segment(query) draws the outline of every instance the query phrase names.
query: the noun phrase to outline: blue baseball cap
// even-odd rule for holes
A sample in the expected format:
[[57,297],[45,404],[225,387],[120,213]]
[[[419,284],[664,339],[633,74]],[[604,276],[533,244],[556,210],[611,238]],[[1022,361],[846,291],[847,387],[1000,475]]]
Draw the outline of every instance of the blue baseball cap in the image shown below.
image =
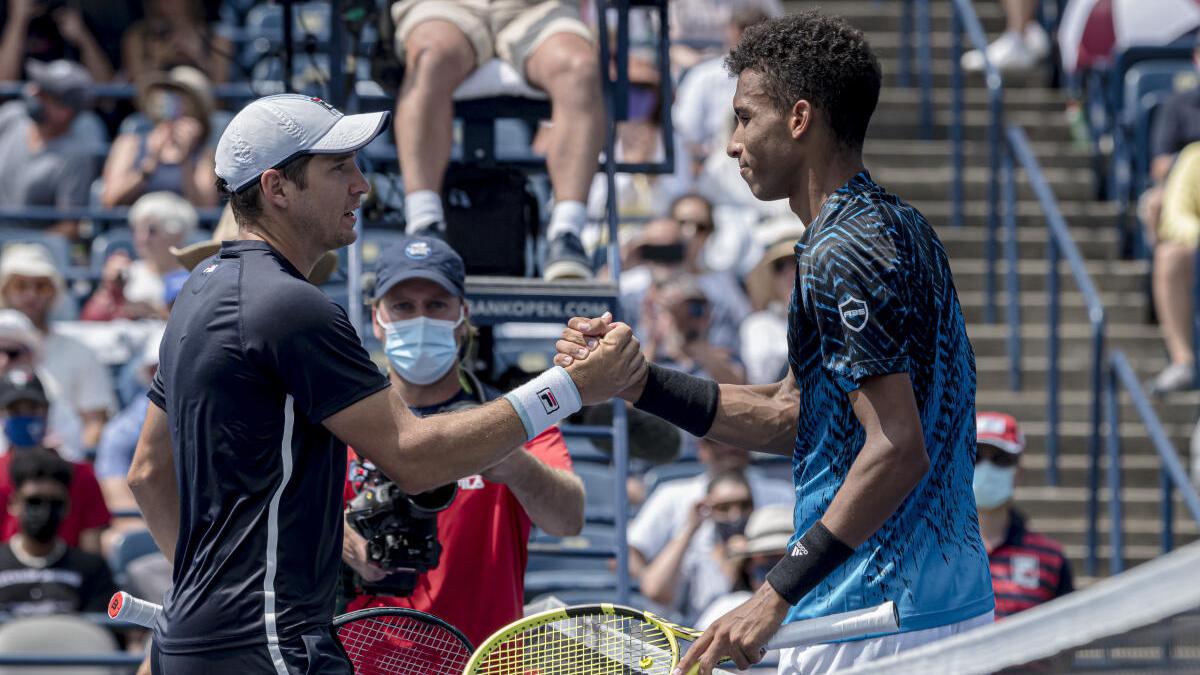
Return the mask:
[[374,300],[379,300],[398,283],[412,279],[425,279],[436,283],[459,298],[465,296],[465,267],[462,258],[444,241],[435,237],[412,236],[403,238],[384,249],[378,256]]

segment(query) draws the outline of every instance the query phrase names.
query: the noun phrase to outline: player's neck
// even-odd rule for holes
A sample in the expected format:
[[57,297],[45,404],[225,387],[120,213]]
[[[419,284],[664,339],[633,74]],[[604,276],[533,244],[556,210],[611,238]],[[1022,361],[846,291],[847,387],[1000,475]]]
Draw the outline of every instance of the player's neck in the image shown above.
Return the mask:
[[437,405],[448,401],[456,396],[463,388],[458,376],[458,368],[454,367],[444,376],[436,382],[428,385],[417,385],[403,380],[393,369],[389,368],[389,379],[401,397],[409,406],[423,408]]
[[290,228],[281,227],[269,222],[260,222],[249,228],[240,228],[239,233],[239,239],[264,241],[282,255],[306,278],[310,275],[318,259],[323,255],[325,251],[313,251],[294,235]]
[[830,196],[865,168],[862,157],[861,151],[840,151],[824,155],[821,161],[802,168],[798,175],[799,181],[794,187],[789,199],[789,205],[792,211],[807,225],[814,222],[825,202]]

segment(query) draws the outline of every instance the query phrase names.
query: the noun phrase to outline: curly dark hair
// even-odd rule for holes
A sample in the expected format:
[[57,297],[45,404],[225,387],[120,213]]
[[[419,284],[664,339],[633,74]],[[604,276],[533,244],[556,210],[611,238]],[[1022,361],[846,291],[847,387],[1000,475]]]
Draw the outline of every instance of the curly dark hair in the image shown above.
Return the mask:
[[806,11],[762,22],[747,28],[738,44],[724,62],[734,77],[749,69],[761,75],[768,95],[780,111],[789,112],[797,100],[805,99],[825,114],[836,137],[842,145],[852,149],[861,149],[869,122],[878,102],[882,76],[879,63],[861,32],[839,17]]

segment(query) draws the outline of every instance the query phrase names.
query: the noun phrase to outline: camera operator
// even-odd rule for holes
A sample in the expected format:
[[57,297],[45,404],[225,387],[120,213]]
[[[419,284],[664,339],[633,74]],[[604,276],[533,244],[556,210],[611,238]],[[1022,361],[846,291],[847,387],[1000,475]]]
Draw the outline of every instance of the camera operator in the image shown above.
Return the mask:
[[[582,528],[585,496],[581,480],[573,474],[568,450],[558,429],[552,427],[484,473],[458,480],[458,491],[451,504],[437,515],[437,532],[441,546],[440,563],[417,576],[411,595],[403,598],[370,589],[385,586],[395,576],[368,561],[366,541],[352,526],[344,528],[343,559],[357,574],[364,589],[351,600],[347,610],[378,606],[403,606],[429,612],[456,626],[475,644],[522,615],[527,547],[531,524],[552,535],[576,535]],[[444,241],[430,237],[409,237],[380,253],[373,311],[374,334],[385,344],[389,378],[416,415],[424,416],[483,403],[498,396],[459,366],[458,357],[467,341],[469,309],[464,299],[464,263]],[[351,453],[345,494],[348,502],[376,475],[373,465]]]

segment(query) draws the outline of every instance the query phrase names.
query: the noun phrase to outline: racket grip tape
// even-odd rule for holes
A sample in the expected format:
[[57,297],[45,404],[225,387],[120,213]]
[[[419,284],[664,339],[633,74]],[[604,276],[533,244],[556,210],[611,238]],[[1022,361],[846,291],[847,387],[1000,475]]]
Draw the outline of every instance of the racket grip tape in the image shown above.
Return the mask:
[[160,605],[136,598],[124,591],[119,591],[113,595],[108,605],[108,615],[111,620],[125,622],[148,628],[153,628],[162,609]]

